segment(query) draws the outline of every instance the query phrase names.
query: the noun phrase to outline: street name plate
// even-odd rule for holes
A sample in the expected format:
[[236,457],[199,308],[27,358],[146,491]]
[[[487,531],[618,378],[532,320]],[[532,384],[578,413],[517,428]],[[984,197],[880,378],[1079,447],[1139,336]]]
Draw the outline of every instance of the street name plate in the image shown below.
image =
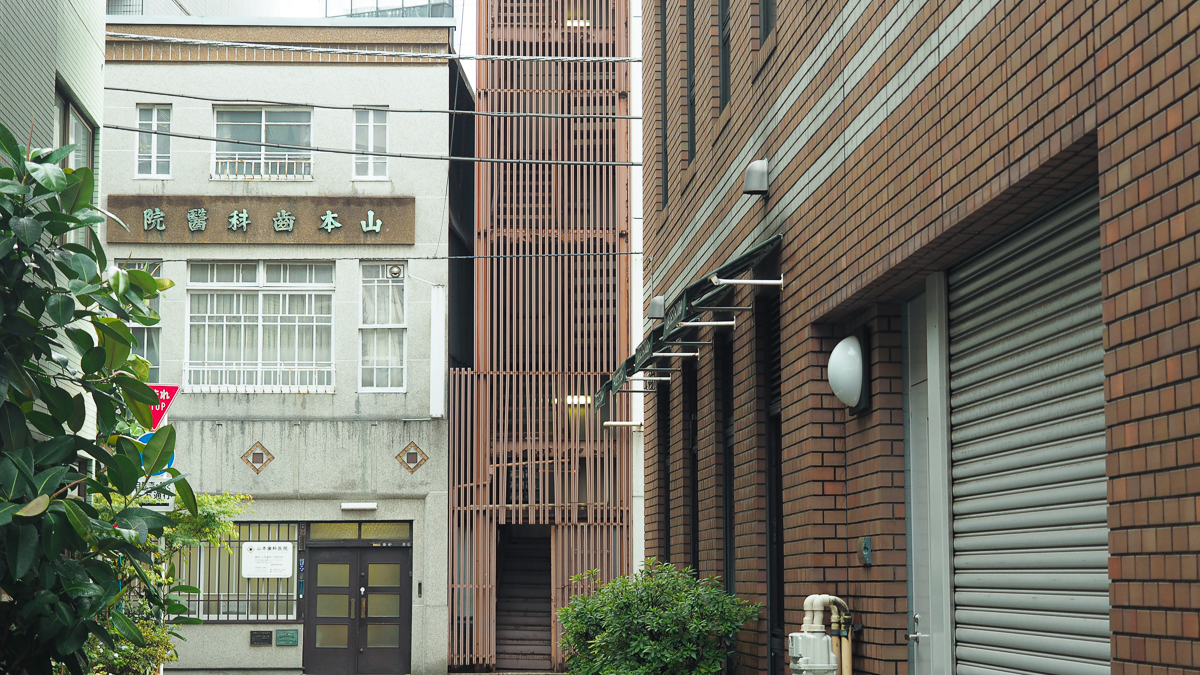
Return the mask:
[[241,547],[241,574],[243,578],[291,578],[293,574],[294,551],[292,542],[242,542]]
[[276,646],[298,646],[298,629],[278,629],[276,632]]

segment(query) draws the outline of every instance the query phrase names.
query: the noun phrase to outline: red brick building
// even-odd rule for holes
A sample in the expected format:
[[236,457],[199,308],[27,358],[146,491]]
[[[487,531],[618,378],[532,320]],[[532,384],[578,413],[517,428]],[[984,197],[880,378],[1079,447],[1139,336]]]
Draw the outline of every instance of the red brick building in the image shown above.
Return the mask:
[[[825,592],[848,600],[856,625],[853,668],[860,673],[1200,673],[1200,491],[1199,266],[1200,63],[1197,59],[1200,3],[1056,0],[882,1],[646,0],[644,10],[646,295],[666,298],[665,322],[647,321],[644,347],[621,367],[620,379],[648,367],[680,369],[646,398],[647,553],[724,577],[730,591],[766,606],[739,636],[737,673],[786,672],[787,634],[800,629],[804,597]],[[866,355],[867,397],[853,410],[835,396],[829,383],[830,352],[848,336],[857,336]],[[763,158],[769,163],[767,195],[745,194],[746,167]],[[650,357],[663,351],[696,352],[698,357]],[[744,284],[783,278],[780,286]]]

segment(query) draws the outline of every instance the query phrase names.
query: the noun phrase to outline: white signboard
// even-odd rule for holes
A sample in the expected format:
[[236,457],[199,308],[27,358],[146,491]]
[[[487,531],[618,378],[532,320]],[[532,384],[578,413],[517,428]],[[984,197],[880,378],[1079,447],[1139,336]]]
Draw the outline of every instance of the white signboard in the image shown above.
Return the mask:
[[241,576],[248,579],[255,578],[291,578],[293,574],[293,563],[294,557],[293,546],[292,542],[242,542],[241,547]]
[[[146,500],[142,502],[141,506],[149,510],[165,513],[168,513],[174,510],[175,498],[173,494],[168,495],[158,492],[148,492],[146,495]],[[165,471],[148,477],[144,479],[144,483],[149,487],[153,487],[164,483],[173,477]],[[173,491],[174,485],[166,489]]]

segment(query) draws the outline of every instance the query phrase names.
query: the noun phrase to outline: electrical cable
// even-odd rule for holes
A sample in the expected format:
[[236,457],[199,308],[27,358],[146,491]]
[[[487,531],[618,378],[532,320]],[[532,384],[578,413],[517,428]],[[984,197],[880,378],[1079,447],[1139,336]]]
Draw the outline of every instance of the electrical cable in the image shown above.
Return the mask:
[[592,114],[509,112],[490,112],[466,110],[398,109],[366,105],[350,106],[276,101],[267,99],[245,99],[217,98],[139,89],[105,86],[105,90],[145,94],[229,104],[261,104],[339,110],[376,110],[388,113],[418,113],[520,118],[525,117],[563,119],[608,119],[641,120],[642,116]]
[[593,63],[641,63],[641,57],[565,56],[480,55],[466,55],[447,53],[415,52],[337,48],[284,44],[256,43],[180,38],[106,31],[106,37],[118,40],[125,40],[241,49],[345,55],[416,59],[534,62]]
[[[548,258],[599,257],[642,255],[642,252],[624,251],[607,251],[605,252],[570,253],[516,254],[437,256],[389,256],[385,259],[394,258],[399,261],[408,261],[419,260],[424,261],[447,260],[503,259]],[[150,262],[199,262],[200,258],[156,258]],[[376,259],[371,256],[344,256],[333,258],[320,258],[320,261],[337,260],[365,260]],[[121,245],[142,245],[138,242],[117,242]],[[137,256],[124,256],[123,258],[143,260]],[[231,262],[243,262],[239,259],[230,259]],[[114,260],[123,257],[114,255]],[[224,261],[227,259],[219,258],[218,260]],[[115,245],[111,243],[107,246]]]
[[615,167],[626,167],[641,166],[641,163],[631,162],[580,161],[572,160],[541,160],[461,157],[357,150],[256,141],[220,138],[212,136],[136,128],[112,124],[106,124],[102,127],[106,129],[167,136],[195,140],[230,143],[240,145],[324,153],[397,158],[445,161],[458,161],[476,163],[518,164],[572,166]]

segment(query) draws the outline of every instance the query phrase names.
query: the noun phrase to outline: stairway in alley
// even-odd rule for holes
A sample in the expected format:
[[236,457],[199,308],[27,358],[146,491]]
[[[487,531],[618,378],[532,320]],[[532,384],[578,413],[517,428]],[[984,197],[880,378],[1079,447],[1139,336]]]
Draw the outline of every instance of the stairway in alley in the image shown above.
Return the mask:
[[552,627],[551,622],[551,602],[550,535],[548,527],[530,526],[501,526],[501,555],[496,613],[496,666],[499,671],[548,671],[552,669],[551,656]]

